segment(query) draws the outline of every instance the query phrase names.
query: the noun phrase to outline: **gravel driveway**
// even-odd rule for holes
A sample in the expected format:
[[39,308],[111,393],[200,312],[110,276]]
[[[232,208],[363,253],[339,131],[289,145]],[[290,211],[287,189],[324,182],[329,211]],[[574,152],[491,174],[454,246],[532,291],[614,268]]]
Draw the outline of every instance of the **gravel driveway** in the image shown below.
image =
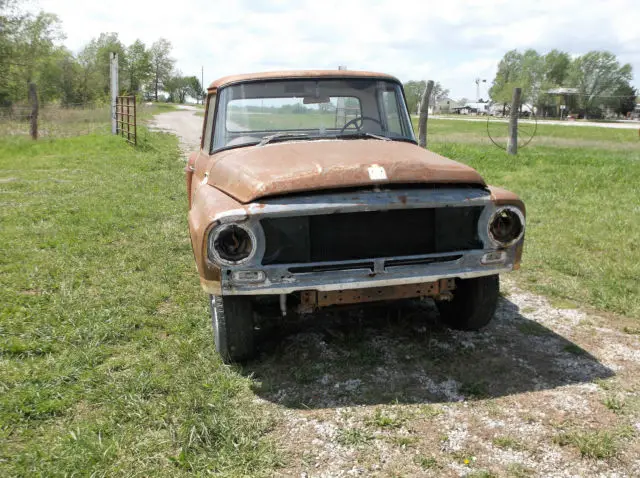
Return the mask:
[[[343,476],[608,477],[640,477],[640,323],[635,319],[602,314],[584,309],[568,309],[553,305],[545,298],[523,291],[507,277],[502,284],[503,297],[493,323],[480,333],[454,332],[439,326],[435,309],[427,302],[318,314],[301,323],[262,327],[261,356],[240,371],[254,378],[256,399],[274,418],[273,437],[287,453],[281,476],[339,477]],[[194,115],[195,107],[156,116],[155,127],[177,133],[185,149],[197,147],[202,117]]]
[[170,132],[176,134],[180,140],[181,149],[186,153],[199,149],[200,139],[202,129],[203,117],[195,114],[199,111],[204,111],[193,106],[183,105],[177,106],[179,111],[168,112],[155,115],[150,123],[151,128],[156,130]]

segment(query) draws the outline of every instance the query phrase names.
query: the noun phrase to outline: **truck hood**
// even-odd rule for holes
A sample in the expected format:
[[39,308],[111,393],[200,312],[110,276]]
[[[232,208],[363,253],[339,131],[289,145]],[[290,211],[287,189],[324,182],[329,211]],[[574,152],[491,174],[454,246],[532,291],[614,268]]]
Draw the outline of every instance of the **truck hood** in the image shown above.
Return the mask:
[[278,143],[232,149],[216,154],[208,178],[208,184],[222,191],[242,203],[248,203],[260,198],[297,192],[391,184],[415,183],[420,184],[474,184],[485,187],[483,178],[472,168],[406,142],[369,139],[361,140],[350,139],[346,140],[319,140]]

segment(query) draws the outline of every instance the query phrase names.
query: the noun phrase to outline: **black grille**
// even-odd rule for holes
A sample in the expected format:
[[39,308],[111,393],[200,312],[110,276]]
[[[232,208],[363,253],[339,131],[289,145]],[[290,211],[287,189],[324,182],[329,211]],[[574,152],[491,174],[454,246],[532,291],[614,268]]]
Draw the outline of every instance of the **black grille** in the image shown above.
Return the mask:
[[482,244],[477,236],[477,223],[483,207],[459,207],[461,208],[408,209],[265,219],[260,221],[266,235],[266,250],[262,263],[266,265],[273,264],[356,260],[395,256],[406,256],[457,251],[481,248]]

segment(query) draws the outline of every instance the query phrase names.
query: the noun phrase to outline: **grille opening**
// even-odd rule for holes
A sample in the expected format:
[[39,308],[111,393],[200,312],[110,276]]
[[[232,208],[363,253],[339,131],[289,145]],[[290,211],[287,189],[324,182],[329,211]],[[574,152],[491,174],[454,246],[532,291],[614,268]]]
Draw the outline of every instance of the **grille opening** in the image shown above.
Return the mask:
[[262,219],[261,224],[265,232],[266,247],[262,265],[277,264],[359,260],[398,256],[413,256],[426,254],[443,253],[482,248],[477,231],[477,225],[483,206],[466,207],[424,208],[376,211]]

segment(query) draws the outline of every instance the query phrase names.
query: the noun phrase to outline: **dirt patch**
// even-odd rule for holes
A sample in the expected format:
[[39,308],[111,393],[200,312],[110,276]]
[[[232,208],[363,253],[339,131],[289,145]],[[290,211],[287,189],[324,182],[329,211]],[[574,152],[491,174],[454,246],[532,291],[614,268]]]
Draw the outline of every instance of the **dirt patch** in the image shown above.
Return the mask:
[[290,459],[282,476],[471,476],[639,476],[640,394],[640,359],[638,335],[624,333],[615,321],[580,310],[555,308],[544,298],[521,291],[509,282],[509,297],[502,299],[495,319],[487,329],[477,333],[451,331],[439,325],[436,309],[426,302],[316,315],[305,322],[264,328],[262,356],[243,370],[255,378],[255,391],[260,401],[272,404],[283,419],[273,435],[288,448]]

